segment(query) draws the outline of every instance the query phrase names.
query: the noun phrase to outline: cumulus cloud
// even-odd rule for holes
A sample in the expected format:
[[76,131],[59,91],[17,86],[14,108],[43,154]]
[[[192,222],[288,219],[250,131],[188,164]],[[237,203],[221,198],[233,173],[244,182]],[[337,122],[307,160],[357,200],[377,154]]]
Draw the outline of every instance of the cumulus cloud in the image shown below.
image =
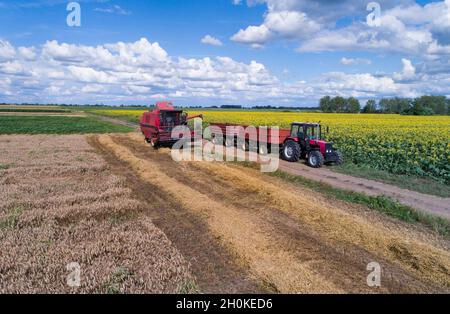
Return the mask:
[[210,35],[206,35],[201,39],[201,43],[209,45],[218,46],[222,46],[223,44],[220,40]]
[[[432,74],[424,73],[421,66],[414,66],[409,59],[403,59],[401,71],[391,74],[375,75],[368,73],[356,73],[351,74],[340,72],[324,73],[309,81],[287,82],[281,81],[263,64],[254,60],[248,63],[240,62],[228,57],[183,58],[169,55],[157,42],[153,43],[144,38],[134,42],[120,42],[95,46],[79,45],[49,41],[38,47],[15,47],[6,41],[0,41],[0,102],[81,103],[138,103],[145,104],[157,99],[164,99],[168,98],[177,102],[192,104],[282,104],[286,105],[315,104],[322,95],[339,95],[365,98],[389,96],[411,96],[428,93],[450,94],[450,74],[437,71]],[[357,62],[346,58],[347,63]]]
[[[263,4],[267,6],[261,25],[251,25],[236,32],[231,39],[241,43],[259,47],[273,41],[280,40],[289,40],[297,43],[297,51],[301,53],[306,52],[341,51],[363,51],[377,53],[398,53],[408,57],[420,58],[425,62],[433,62],[433,69],[436,69],[436,59],[442,59],[442,71],[448,71],[447,65],[450,60],[450,0],[432,2],[424,5],[419,4],[412,0],[402,0],[396,1],[390,0],[378,1],[381,5],[380,27],[370,27],[366,21],[368,1],[358,0],[329,1],[325,0],[312,1],[302,0],[254,0],[246,2],[250,5]],[[346,19],[347,23],[337,23]]]
[[368,59],[364,58],[349,58],[343,57],[342,59],[341,57],[340,63],[344,65],[368,65],[372,64],[372,61]]
[[98,12],[111,14],[126,15],[131,15],[132,13],[133,12],[123,9],[121,6],[117,5],[111,5],[107,7],[103,7],[95,8],[94,11]]
[[265,17],[264,23],[256,26],[252,25],[240,30],[230,38],[231,40],[245,44],[248,44],[254,47],[259,47],[265,44],[270,40],[277,37],[290,38],[301,38],[311,33],[319,31],[321,27],[319,23],[309,18],[306,13],[297,11],[282,10],[278,10],[273,6],[269,6],[269,10]]
[[266,25],[261,25],[259,26],[250,26],[245,29],[242,29],[231,37],[231,40],[242,43],[247,44],[253,45],[253,47],[258,48],[265,43],[272,37],[272,33]]
[[415,78],[416,74],[416,70],[411,61],[403,58],[402,60],[403,68],[401,72],[399,73],[394,73],[394,78],[399,81],[406,80],[410,80]]

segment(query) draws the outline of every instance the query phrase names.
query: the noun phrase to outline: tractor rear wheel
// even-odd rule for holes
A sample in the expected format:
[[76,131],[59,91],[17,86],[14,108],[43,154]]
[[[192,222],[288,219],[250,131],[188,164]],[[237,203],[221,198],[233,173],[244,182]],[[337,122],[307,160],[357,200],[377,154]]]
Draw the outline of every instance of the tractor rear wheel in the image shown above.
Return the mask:
[[307,161],[307,163],[310,167],[317,168],[321,168],[324,164],[324,158],[321,152],[319,151],[311,151],[309,154]]
[[298,162],[300,158],[301,154],[301,149],[299,144],[295,142],[290,140],[285,143],[282,150],[281,155],[282,159],[283,159],[290,162]]

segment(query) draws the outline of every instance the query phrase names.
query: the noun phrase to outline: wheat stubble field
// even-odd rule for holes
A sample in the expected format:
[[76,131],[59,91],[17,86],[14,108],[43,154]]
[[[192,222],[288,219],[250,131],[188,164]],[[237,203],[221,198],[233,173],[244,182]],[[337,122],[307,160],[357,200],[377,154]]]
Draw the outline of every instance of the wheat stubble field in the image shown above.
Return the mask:
[[[426,229],[392,219],[361,206],[331,199],[311,190],[236,164],[173,162],[169,150],[152,151],[138,133],[123,134],[52,136],[0,136],[0,179],[0,244],[3,249],[0,258],[1,292],[95,292],[99,293],[184,292],[208,292],[347,293],[356,292],[369,293],[448,292],[450,288],[450,244],[448,240]],[[68,288],[66,284],[66,264],[79,261],[82,273],[80,289]],[[374,289],[366,284],[369,262],[378,262],[382,267],[382,286]]]
[[[0,247],[0,293],[56,293],[65,292],[88,293],[143,292],[164,293],[178,292],[192,281],[188,264],[180,253],[144,213],[153,206],[137,200],[122,178],[113,174],[106,163],[93,149],[82,135],[58,136],[0,136]],[[68,272],[66,265],[75,261],[81,265],[81,288],[71,288],[65,283]]]

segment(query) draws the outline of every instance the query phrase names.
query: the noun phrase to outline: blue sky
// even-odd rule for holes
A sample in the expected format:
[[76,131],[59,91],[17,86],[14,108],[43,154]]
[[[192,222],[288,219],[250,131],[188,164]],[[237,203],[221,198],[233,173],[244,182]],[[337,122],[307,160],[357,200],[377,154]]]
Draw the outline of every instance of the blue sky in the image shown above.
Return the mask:
[[[369,27],[366,21],[368,1],[350,1],[256,0],[250,1],[224,0],[196,0],[134,1],[92,0],[78,1],[81,7],[81,27],[69,27],[66,23],[68,1],[53,0],[11,1],[0,0],[0,74],[0,101],[132,104],[151,103],[159,99],[166,98],[180,104],[204,105],[229,104],[260,105],[264,104],[287,105],[316,105],[319,98],[326,94],[352,96],[362,99],[400,96],[412,97],[424,94],[438,94],[449,95],[450,41],[450,1],[379,1],[381,8],[381,27]],[[203,40],[207,35],[214,41]]]

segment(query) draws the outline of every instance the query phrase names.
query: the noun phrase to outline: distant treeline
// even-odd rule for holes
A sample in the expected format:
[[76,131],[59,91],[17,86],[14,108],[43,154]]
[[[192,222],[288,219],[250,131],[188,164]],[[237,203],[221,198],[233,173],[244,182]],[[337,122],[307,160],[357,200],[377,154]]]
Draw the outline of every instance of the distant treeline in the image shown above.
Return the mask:
[[265,106],[252,106],[230,105],[223,105],[221,106],[207,106],[209,107],[201,106],[185,106],[182,108],[197,109],[228,109],[226,110],[235,109],[243,110],[241,109],[252,110],[301,110],[305,111],[305,110],[309,111],[314,110],[319,110],[319,108],[317,107],[297,107],[277,106],[273,106],[269,105]]
[[355,98],[351,97],[349,98],[324,96],[319,103],[319,107],[323,112],[348,113],[356,113],[360,112],[365,113],[377,113],[415,115],[446,115],[450,113],[450,100],[444,96],[424,96],[417,98],[384,98],[378,101],[372,99],[367,101],[362,109],[360,102]]

